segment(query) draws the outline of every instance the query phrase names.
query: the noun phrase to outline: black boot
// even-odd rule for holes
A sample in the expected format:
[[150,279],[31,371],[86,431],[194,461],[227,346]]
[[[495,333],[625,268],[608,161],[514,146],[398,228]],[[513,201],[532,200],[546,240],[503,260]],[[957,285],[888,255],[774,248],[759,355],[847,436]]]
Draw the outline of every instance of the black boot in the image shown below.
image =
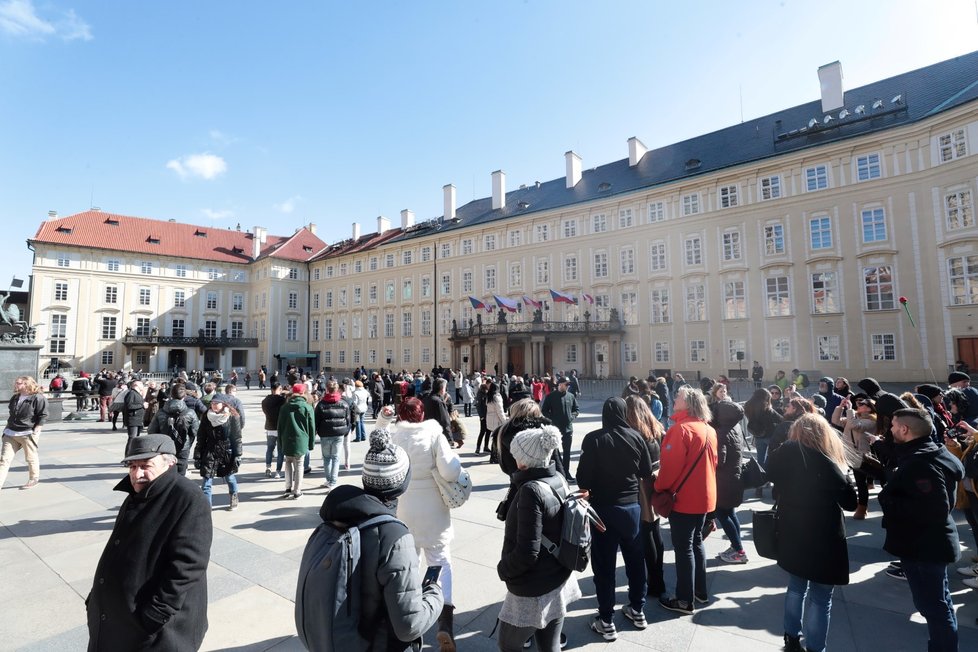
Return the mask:
[[438,630],[436,636],[439,646],[440,652],[456,652],[456,647],[453,628],[453,618],[454,606],[449,604],[445,604],[438,621]]
[[784,636],[784,641],[785,645],[784,648],[785,652],[804,652],[800,641],[800,637],[796,636],[792,636],[785,633]]

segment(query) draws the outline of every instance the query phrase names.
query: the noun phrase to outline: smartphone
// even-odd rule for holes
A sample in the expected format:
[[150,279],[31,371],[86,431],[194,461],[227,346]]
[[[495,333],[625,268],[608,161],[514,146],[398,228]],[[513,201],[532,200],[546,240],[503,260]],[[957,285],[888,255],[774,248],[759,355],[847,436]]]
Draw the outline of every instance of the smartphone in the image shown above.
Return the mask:
[[442,567],[439,565],[428,567],[424,576],[422,584],[422,589],[433,583],[438,581]]

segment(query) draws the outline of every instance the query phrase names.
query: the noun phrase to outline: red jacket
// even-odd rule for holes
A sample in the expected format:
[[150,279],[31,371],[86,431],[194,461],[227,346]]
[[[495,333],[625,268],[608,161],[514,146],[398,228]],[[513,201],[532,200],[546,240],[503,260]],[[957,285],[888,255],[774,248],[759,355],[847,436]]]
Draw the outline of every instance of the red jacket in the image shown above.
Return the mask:
[[717,436],[715,430],[707,423],[689,416],[684,410],[673,414],[674,424],[667,431],[661,445],[660,467],[654,488],[659,491],[675,491],[697,459],[705,443],[707,448],[677,495],[673,511],[688,514],[705,514],[713,511],[716,507]]

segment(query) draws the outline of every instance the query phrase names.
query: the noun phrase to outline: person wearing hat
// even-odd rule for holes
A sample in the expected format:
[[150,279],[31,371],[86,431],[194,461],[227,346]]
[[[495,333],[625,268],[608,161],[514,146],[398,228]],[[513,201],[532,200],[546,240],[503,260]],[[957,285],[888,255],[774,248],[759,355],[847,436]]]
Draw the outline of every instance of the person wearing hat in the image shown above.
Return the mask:
[[538,649],[544,652],[555,652],[560,649],[561,631],[568,604],[581,597],[581,591],[570,570],[562,565],[554,555],[548,553],[541,543],[541,534],[553,541],[560,541],[562,525],[561,502],[569,493],[568,485],[554,467],[553,455],[560,441],[560,431],[552,425],[526,428],[514,435],[508,449],[518,468],[512,475],[513,493],[506,515],[502,554],[497,566],[497,573],[508,589],[499,614],[498,643],[500,650],[518,652],[531,636],[536,638]]
[[[422,587],[422,575],[414,535],[402,521],[391,521],[360,531],[360,561],[363,567],[372,570],[361,574],[360,623],[370,618],[368,649],[389,651],[420,649],[420,638],[437,620],[444,604],[442,589],[437,581]],[[369,433],[369,449],[363,460],[362,488],[351,485],[339,485],[327,495],[320,510],[322,521],[345,526],[354,526],[379,515],[395,515],[399,498],[411,484],[411,467],[407,453],[391,441],[391,434],[383,428]]]
[[199,427],[197,442],[194,452],[194,464],[203,478],[202,488],[209,504],[212,503],[212,488],[214,477],[225,478],[230,492],[229,511],[237,508],[239,500],[236,475],[242,453],[241,427],[237,411],[227,403],[224,393],[215,393],[210,401],[208,410]]
[[299,382],[292,385],[292,394],[279,410],[277,428],[279,443],[285,456],[285,491],[283,498],[294,499],[301,497],[302,493],[301,487],[304,471],[303,459],[314,446],[316,433],[315,419],[313,409],[304,394],[305,386]]
[[125,650],[198,650],[207,629],[207,589],[206,576],[212,539],[212,522],[207,501],[197,484],[172,470],[177,460],[172,438],[162,434],[147,434],[133,439],[123,463],[128,466],[128,475],[113,488],[127,494],[98,564],[91,590],[86,602],[90,652]]
[[948,379],[948,385],[949,389],[957,389],[961,391],[967,401],[967,409],[965,413],[962,417],[971,424],[978,423],[978,389],[971,386],[971,380],[969,375],[960,371],[954,371],[949,374]]
[[562,460],[563,466],[568,472],[567,482],[574,482],[575,480],[570,474],[570,458],[573,433],[573,422],[579,414],[579,408],[575,396],[568,391],[570,379],[562,376],[558,381],[557,390],[547,395],[541,406],[542,415],[551,420],[552,424],[562,433]]

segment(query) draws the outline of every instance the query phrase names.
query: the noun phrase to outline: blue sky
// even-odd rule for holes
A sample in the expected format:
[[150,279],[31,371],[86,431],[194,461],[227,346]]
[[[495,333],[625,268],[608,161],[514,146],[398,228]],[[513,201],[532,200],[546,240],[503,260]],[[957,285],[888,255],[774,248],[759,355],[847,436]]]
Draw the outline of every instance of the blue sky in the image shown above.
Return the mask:
[[243,229],[262,225],[283,236],[312,221],[327,243],[349,237],[353,221],[373,232],[378,214],[398,223],[400,209],[412,209],[420,221],[442,214],[442,185],[456,184],[459,204],[491,194],[491,171],[505,169],[508,188],[564,176],[564,151],[576,150],[587,168],[627,157],[626,139],[636,135],[651,149],[818,98],[817,66],[840,59],[847,89],[978,49],[977,0],[665,2],[641,1],[472,0],[463,2],[272,2],[0,0],[0,224],[7,236],[0,241],[0,291],[14,274],[26,279],[32,259],[25,243],[52,209],[65,216],[95,206],[116,213]]

